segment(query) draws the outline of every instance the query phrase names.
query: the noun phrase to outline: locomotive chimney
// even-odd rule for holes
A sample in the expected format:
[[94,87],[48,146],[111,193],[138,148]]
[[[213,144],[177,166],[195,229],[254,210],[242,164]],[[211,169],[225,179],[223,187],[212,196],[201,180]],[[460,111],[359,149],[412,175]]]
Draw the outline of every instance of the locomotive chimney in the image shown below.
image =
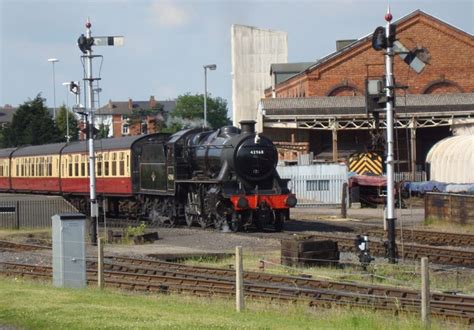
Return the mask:
[[241,127],[241,134],[251,134],[255,133],[255,127],[256,121],[252,120],[243,120],[239,122]]

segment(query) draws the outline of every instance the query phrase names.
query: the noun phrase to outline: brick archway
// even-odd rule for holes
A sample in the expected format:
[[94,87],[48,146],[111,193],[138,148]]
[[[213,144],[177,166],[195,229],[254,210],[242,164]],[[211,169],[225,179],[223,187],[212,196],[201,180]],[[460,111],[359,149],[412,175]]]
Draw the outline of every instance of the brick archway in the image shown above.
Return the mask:
[[326,94],[326,96],[354,96],[363,95],[359,88],[357,86],[350,84],[340,84],[331,88]]
[[462,87],[457,83],[456,82],[444,79],[440,79],[431,82],[427,84],[421,93],[424,94],[436,94],[457,93],[464,93],[464,91]]

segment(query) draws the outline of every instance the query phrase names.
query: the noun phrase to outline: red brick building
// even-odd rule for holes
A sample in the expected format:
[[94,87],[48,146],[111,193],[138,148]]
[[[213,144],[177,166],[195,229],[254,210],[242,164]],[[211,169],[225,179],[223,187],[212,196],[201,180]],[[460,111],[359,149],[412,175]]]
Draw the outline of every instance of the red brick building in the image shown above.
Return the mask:
[[[372,47],[372,33],[357,40],[344,41],[345,45],[333,53],[309,65],[306,69],[285,79],[278,79],[279,72],[272,71],[274,85],[265,91],[265,98],[260,102],[259,110],[263,114],[263,132],[277,141],[309,142],[309,149],[322,158],[343,159],[350,153],[367,149],[375,123],[365,114],[365,83],[368,78],[383,77],[385,70],[383,52],[377,52]],[[427,152],[435,142],[452,134],[451,130],[460,123],[473,123],[474,113],[474,39],[472,35],[421,11],[418,10],[394,22],[397,27],[397,39],[420,60],[424,67],[418,72],[406,64],[399,55],[395,55],[394,70],[396,84],[407,88],[396,90],[396,135],[400,163],[405,170],[421,169]],[[440,98],[432,94],[442,94],[447,96]]]
[[96,111],[95,126],[98,127],[102,124],[108,127],[110,137],[117,137],[131,135],[137,135],[158,132],[164,123],[170,111],[174,109],[176,101],[156,101],[152,95],[148,101],[134,101],[130,99],[127,101],[115,101],[109,100],[108,104],[102,107]]
[[[395,22],[397,26],[397,39],[407,48],[416,52],[423,52],[427,63],[420,74],[410,70],[399,56],[395,56],[394,69],[397,84],[408,86],[407,94],[455,93],[474,92],[474,40],[473,36],[419,10]],[[372,35],[368,35],[347,45],[341,49],[318,61],[303,71],[275,86],[276,97],[342,96],[347,95],[364,95],[366,76],[384,76],[384,56],[372,48],[371,41]],[[271,89],[266,89],[265,97],[272,97]]]

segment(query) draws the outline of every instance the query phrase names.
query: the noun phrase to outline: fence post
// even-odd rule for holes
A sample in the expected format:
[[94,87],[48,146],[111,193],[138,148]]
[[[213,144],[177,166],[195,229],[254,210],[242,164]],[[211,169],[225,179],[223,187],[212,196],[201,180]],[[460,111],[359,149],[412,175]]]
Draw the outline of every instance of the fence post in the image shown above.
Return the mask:
[[104,286],[104,243],[102,238],[99,238],[98,243],[98,270],[97,274],[98,280],[98,286],[101,290]]
[[429,263],[427,257],[423,257],[421,260],[421,318],[425,328],[430,328],[430,319],[431,315],[430,302],[429,274]]
[[235,252],[236,262],[235,266],[236,272],[236,308],[237,312],[240,312],[244,310],[244,294],[243,275],[243,271],[242,250],[242,246],[237,246]]
[[15,211],[16,219],[16,228],[17,230],[20,229],[20,215],[19,211],[20,203],[19,201],[16,201],[16,213]]
[[346,182],[342,184],[342,189],[341,208],[341,217],[343,218],[347,218],[347,188],[348,184]]

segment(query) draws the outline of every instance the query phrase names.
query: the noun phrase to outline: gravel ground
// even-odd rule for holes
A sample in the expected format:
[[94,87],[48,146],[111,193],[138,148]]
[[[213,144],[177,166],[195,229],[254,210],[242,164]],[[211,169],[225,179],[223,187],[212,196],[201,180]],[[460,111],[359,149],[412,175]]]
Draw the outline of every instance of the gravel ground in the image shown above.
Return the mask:
[[[280,250],[280,239],[289,237],[293,234],[310,234],[314,232],[351,232],[354,228],[362,225],[375,226],[382,226],[383,209],[348,209],[348,219],[341,219],[339,209],[317,208],[299,208],[292,210],[292,219],[286,224],[284,233],[265,232],[231,233],[218,232],[212,229],[204,230],[197,228],[156,228],[160,239],[151,244],[135,245],[126,245],[110,244],[105,247],[105,255],[127,255],[141,257],[153,254],[180,254],[233,253],[236,246],[242,246],[245,251],[250,251],[264,254]],[[18,253],[4,252],[0,254],[0,261],[19,262],[41,264],[51,264],[51,251],[38,251],[38,252]],[[423,221],[423,208],[400,210],[404,223],[418,224]],[[92,258],[96,257],[96,247],[87,246],[87,254]],[[24,242],[32,242],[32,237],[24,238]],[[35,243],[40,244],[44,237],[42,237]]]

